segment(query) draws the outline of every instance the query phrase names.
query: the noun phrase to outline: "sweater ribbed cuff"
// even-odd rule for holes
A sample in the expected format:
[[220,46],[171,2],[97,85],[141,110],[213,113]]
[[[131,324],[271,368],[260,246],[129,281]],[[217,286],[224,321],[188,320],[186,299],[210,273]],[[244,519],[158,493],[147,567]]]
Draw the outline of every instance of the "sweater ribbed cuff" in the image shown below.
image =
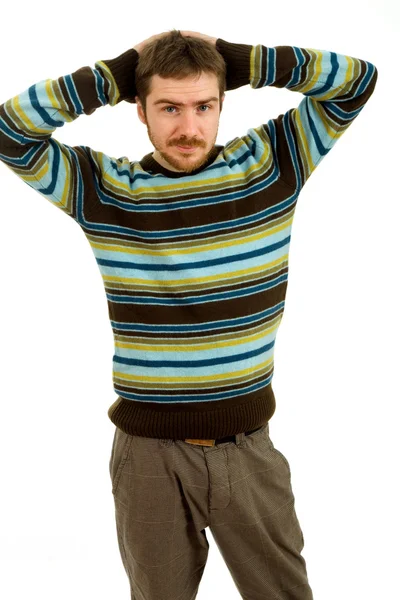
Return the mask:
[[139,53],[134,48],[130,48],[116,58],[103,61],[111,71],[117,85],[120,95],[118,102],[125,100],[130,103],[135,103],[135,96],[137,95],[135,81],[135,74],[136,68],[139,58]]
[[226,41],[220,38],[218,38],[216,42],[216,48],[224,58],[226,65],[226,90],[232,90],[250,83],[250,57],[253,46],[252,45],[232,43]]

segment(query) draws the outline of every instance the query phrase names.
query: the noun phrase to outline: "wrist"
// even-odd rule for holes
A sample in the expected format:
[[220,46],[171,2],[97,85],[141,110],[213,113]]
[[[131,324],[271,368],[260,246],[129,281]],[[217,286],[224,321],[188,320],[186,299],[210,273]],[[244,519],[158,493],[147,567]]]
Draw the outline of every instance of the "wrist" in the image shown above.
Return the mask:
[[118,89],[119,95],[117,103],[123,100],[131,103],[135,102],[136,91],[135,80],[135,73],[139,55],[135,48],[131,48],[115,58],[103,60],[96,63],[96,67],[100,68],[105,67],[110,73]]

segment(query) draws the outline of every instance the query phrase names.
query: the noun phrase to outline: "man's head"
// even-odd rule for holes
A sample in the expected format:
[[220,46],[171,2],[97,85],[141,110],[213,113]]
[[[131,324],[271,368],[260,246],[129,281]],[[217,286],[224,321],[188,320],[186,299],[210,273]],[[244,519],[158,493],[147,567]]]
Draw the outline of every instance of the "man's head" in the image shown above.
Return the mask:
[[[152,156],[167,169],[189,173],[205,164],[214,148],[218,130],[219,120],[226,89],[226,66],[222,55],[208,42],[199,38],[184,36],[178,31],[174,30],[162,38],[146,45],[140,55],[135,75],[136,81],[138,112],[139,118],[147,127],[149,137],[156,150]],[[189,153],[178,149],[178,144],[195,149]]]

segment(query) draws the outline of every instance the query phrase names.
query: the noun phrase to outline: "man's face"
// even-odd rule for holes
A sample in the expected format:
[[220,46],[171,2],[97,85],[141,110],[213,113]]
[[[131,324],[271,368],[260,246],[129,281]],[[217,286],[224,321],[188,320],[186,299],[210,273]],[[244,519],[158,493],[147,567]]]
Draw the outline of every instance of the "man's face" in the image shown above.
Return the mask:
[[[146,99],[146,114],[138,97],[136,97],[139,118],[147,127],[149,137],[155,148],[153,155],[154,159],[169,170],[189,173],[205,164],[214,148],[218,130],[220,113],[218,80],[216,75],[203,72],[200,77],[191,76],[181,80],[170,78],[162,78],[158,75],[152,76],[150,92]],[[179,149],[179,145],[188,147],[192,150]],[[221,97],[221,107],[224,98],[225,94]]]

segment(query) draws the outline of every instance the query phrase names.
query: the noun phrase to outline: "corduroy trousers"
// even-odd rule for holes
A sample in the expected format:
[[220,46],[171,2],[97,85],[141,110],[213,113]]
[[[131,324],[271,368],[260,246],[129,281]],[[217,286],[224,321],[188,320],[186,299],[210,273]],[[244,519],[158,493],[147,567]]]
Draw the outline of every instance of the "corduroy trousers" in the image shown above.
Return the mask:
[[[287,459],[271,442],[268,423],[251,433],[244,432],[233,437],[234,441],[217,442],[211,447],[179,440],[151,438],[129,435],[116,426],[109,465],[115,508],[117,537],[120,554],[130,584],[131,600],[195,600],[206,563],[209,549],[206,532],[208,526],[242,599],[248,600],[313,600],[303,556],[304,538],[295,510],[295,501],[291,484],[291,471]],[[221,595],[216,590],[215,600]]]

